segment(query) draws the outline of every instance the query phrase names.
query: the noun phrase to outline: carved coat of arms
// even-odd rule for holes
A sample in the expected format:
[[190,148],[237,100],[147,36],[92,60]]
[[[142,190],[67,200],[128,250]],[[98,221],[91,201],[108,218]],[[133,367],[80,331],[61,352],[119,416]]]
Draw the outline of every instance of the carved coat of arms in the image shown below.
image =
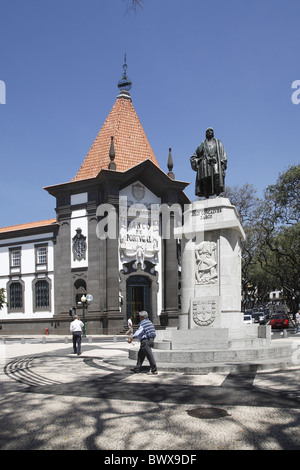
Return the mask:
[[145,187],[139,182],[137,182],[132,185],[132,194],[134,198],[138,201],[142,200],[144,198],[145,194]]
[[207,326],[214,322],[217,314],[217,304],[216,300],[212,299],[208,300],[194,299],[192,303],[192,316],[194,323],[200,326]]
[[73,244],[72,248],[74,261],[76,260],[81,261],[81,260],[86,258],[86,253],[87,247],[86,236],[84,236],[83,237],[81,228],[77,228],[76,230],[76,234],[73,238],[72,240]]

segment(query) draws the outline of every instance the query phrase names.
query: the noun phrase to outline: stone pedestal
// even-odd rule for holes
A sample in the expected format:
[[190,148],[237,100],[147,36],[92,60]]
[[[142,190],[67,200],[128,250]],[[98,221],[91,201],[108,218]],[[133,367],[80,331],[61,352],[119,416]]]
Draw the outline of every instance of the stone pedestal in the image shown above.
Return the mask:
[[239,221],[236,210],[227,198],[216,198],[192,203],[184,214],[184,220],[183,227],[175,229],[175,236],[181,238],[182,250],[182,278],[181,301],[181,314],[179,322],[179,329],[190,329],[217,328],[240,329],[243,325],[243,316],[241,312],[241,242],[245,237],[243,229]]
[[[169,328],[157,331],[153,354],[160,368],[176,367],[177,370],[189,368],[189,370],[213,370],[217,367],[233,368],[239,366],[264,364],[266,360],[273,360],[275,354],[280,359],[288,354],[283,347],[278,351],[271,347],[271,329],[269,325],[260,326],[256,324],[244,325],[241,309],[241,243],[246,236],[239,221],[236,209],[227,198],[216,198],[192,203],[185,209],[183,226],[174,230],[175,237],[181,238],[181,311],[179,315],[179,328]],[[136,359],[137,352],[131,351],[128,356],[132,359]]]

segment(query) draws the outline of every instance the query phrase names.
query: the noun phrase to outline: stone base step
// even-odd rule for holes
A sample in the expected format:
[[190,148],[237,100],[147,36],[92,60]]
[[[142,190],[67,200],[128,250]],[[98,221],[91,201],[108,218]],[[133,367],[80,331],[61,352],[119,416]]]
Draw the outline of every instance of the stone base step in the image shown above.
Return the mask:
[[[264,338],[247,338],[243,339],[235,339],[229,340],[228,345],[228,349],[254,348],[266,346],[269,344],[268,339]],[[159,341],[155,341],[154,348],[154,349],[165,350],[172,350],[172,341],[170,340],[161,340]]]
[[[173,350],[153,349],[153,353],[156,361],[164,364],[169,363],[177,363],[194,365],[195,364],[218,363],[228,362],[233,363],[242,363],[270,359],[270,360],[290,357],[292,353],[292,343],[286,343],[283,345],[276,345],[246,348],[217,349],[215,350]],[[136,360],[138,351],[139,350],[129,350],[129,359]]]
[[[187,374],[193,374],[197,375],[221,372],[230,372],[234,371],[239,372],[249,372],[259,370],[279,370],[294,366],[294,365],[291,361],[291,356],[279,358],[245,362],[217,362],[201,364],[193,363],[195,364],[179,363],[169,363],[157,362],[157,366],[159,373],[170,372],[174,373],[179,372]],[[128,358],[111,358],[106,361],[112,364],[126,368],[128,371],[136,365],[136,361]],[[149,370],[149,365],[146,359],[142,368],[145,372]]]
[[258,361],[230,363],[223,362],[217,363],[208,363],[200,365],[194,364],[172,363],[157,363],[157,367],[159,371],[170,372],[183,372],[187,374],[203,374],[221,372],[230,372],[234,371],[241,372],[247,372],[259,370],[278,369],[278,370],[293,366],[290,356],[285,358],[264,360]]

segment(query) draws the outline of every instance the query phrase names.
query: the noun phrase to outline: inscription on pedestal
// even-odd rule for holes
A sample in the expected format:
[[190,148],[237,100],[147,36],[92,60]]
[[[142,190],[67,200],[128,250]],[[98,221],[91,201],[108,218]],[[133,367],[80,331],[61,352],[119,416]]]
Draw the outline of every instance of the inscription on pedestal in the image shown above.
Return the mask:
[[212,324],[215,320],[218,313],[218,297],[213,298],[209,298],[196,298],[192,299],[192,318],[194,323],[199,326],[207,326]]
[[215,207],[217,208],[212,208],[196,209],[192,210],[192,217],[194,217],[196,216],[202,220],[203,219],[212,219],[215,214],[219,214],[222,213],[222,208],[220,207]]

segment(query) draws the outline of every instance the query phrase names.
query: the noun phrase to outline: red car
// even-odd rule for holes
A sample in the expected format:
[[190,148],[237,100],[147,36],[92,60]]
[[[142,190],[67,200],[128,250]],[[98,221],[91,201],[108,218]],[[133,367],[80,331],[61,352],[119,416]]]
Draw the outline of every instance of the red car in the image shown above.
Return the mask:
[[287,316],[284,314],[276,314],[272,315],[270,323],[271,324],[271,328],[288,328],[289,324],[289,320]]

